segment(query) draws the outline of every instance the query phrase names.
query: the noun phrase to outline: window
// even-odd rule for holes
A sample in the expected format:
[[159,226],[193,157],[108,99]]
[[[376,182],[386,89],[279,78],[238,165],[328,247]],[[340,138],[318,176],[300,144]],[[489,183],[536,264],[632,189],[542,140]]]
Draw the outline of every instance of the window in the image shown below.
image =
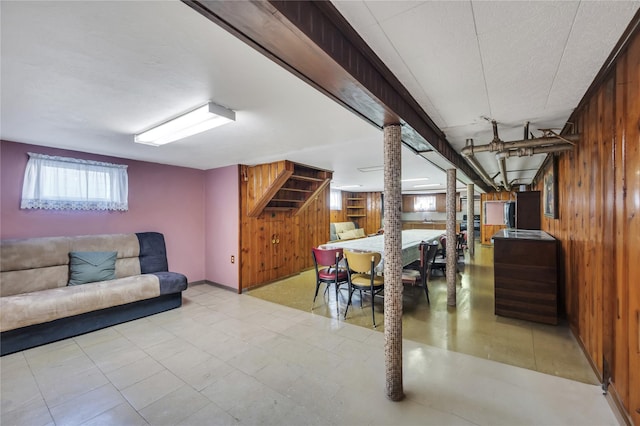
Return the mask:
[[128,185],[127,166],[86,160],[30,153],[25,173],[22,194],[21,209],[84,210],[128,210]]
[[414,201],[414,211],[419,212],[436,211],[436,196],[432,195],[428,195],[424,196],[415,196]]
[[336,190],[332,189],[331,191],[330,189],[330,209],[333,210],[341,210],[342,208],[342,195],[340,190]]

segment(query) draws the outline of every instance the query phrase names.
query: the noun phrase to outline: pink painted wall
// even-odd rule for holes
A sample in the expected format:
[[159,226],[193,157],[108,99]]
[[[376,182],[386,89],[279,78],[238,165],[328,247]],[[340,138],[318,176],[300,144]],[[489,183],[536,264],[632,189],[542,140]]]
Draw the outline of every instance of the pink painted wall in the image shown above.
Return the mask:
[[[237,165],[225,167],[206,171],[205,198],[205,272],[206,280],[238,290],[239,286],[239,219],[240,215],[239,208],[239,174]],[[235,263],[231,264],[231,256],[235,256]]]
[[[204,222],[204,207],[205,171],[199,170],[117,158],[11,142],[0,141],[0,239],[47,236],[60,236],[155,231],[164,233],[170,270],[184,273],[190,282],[205,280],[204,259],[205,236],[203,232]],[[106,212],[23,210],[19,208],[25,168],[28,159],[27,152],[32,152],[124,164],[128,165],[129,189],[129,210],[125,212]]]

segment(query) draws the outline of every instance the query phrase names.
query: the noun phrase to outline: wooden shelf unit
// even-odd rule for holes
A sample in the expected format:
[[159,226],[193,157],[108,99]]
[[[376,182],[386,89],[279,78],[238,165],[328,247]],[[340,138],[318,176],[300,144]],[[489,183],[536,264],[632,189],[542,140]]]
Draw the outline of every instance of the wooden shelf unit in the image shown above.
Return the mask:
[[364,225],[360,221],[367,216],[366,202],[366,198],[358,195],[357,193],[352,193],[347,196],[346,200],[347,204],[345,207],[347,211],[346,216],[351,220],[357,223],[360,228]]

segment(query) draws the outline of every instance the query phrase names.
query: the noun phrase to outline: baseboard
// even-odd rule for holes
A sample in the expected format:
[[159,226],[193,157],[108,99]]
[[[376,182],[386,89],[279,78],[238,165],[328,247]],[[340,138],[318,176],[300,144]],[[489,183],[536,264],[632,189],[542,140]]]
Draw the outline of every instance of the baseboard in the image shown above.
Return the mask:
[[[626,410],[618,393],[614,383],[609,383],[606,394],[604,395],[616,418],[621,425],[633,426],[632,420],[629,414]],[[598,369],[596,364],[589,354],[583,342],[574,326],[569,322],[570,329],[592,369],[601,383],[603,380],[603,374]]]
[[276,279],[261,283],[256,284],[251,286],[252,287],[243,288],[241,292],[244,293],[244,292],[256,289],[266,285],[299,275],[304,272],[314,269],[314,267],[310,267],[308,268],[302,269],[298,272],[297,272],[277,278]]
[[225,290],[231,291],[235,293],[237,293],[237,289],[218,283],[212,281],[206,280],[196,282],[199,284],[204,284],[209,285]]
[[577,331],[571,322],[567,319],[569,323],[569,327],[581,350],[585,356],[587,360],[593,371],[600,383],[603,381],[603,376],[601,371],[597,367],[597,365],[591,357]]
[[608,388],[608,392],[605,396],[607,401],[612,409],[616,418],[621,425],[633,426],[633,422],[630,416],[627,412],[617,391],[615,384],[611,383]]

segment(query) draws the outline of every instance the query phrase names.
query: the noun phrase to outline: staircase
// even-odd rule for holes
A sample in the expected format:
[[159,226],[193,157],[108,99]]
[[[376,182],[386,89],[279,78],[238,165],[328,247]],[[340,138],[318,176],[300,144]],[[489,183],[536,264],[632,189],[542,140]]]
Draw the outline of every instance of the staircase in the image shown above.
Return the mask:
[[332,177],[332,172],[285,160],[253,166],[245,166],[242,171],[244,180],[248,183],[247,199],[248,215],[254,217],[265,211],[290,211],[294,215],[303,210],[317,195],[321,191],[328,186]]

